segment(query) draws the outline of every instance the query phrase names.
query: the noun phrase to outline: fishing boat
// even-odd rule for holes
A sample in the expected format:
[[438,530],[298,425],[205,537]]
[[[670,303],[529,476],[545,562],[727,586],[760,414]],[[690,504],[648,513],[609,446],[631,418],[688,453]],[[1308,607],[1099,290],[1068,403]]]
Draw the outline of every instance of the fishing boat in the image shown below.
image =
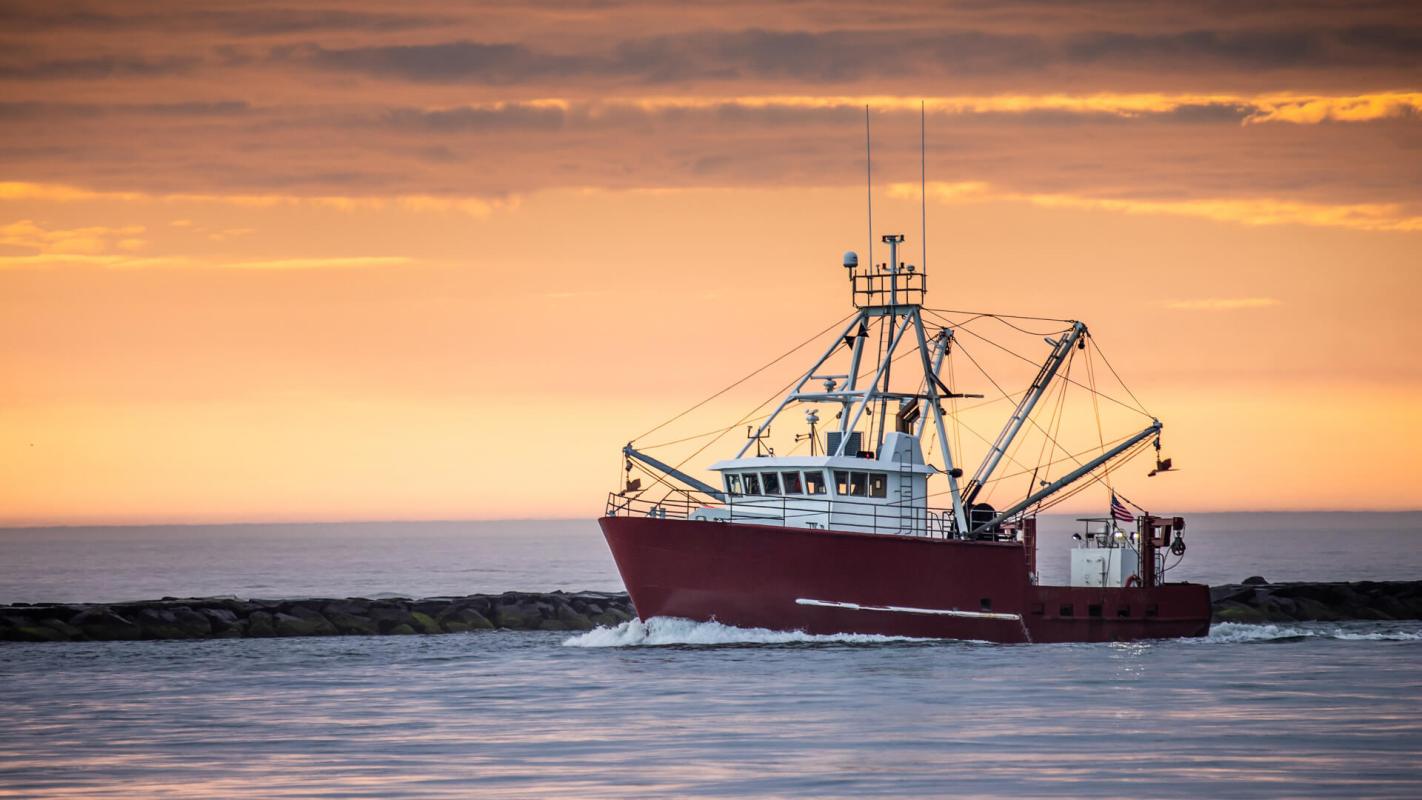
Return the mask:
[[[939,310],[926,306],[927,271],[899,260],[904,235],[888,234],[888,261],[862,265],[854,251],[842,258],[854,310],[808,369],[798,374],[773,411],[748,428],[745,442],[731,457],[710,464],[708,480],[661,460],[633,440],[621,450],[627,477],[621,489],[609,494],[600,525],[639,618],[672,617],[775,630],[980,640],[1001,643],[1102,642],[1206,635],[1212,617],[1208,586],[1164,579],[1185,554],[1184,519],[1128,507],[1113,480],[1131,458],[1155,448],[1154,475],[1174,469],[1160,454],[1163,424],[1151,415],[1143,428],[1102,443],[1091,453],[1062,453],[1057,446],[1061,423],[1049,410],[1070,386],[1089,391],[1093,403],[1103,392],[1070,376],[1070,365],[1095,342],[1081,321]],[[985,397],[956,391],[950,366],[972,321],[997,320],[1023,331],[1031,323],[1060,325],[1041,339],[1047,350],[1026,390],[999,393],[1013,409],[970,477],[958,465],[951,435],[960,401]],[[1073,535],[1068,585],[1039,584],[1037,563],[1038,513],[1092,486],[1110,495],[1105,516],[1082,519],[1084,530]],[[993,506],[988,489],[1003,485],[1000,472],[1026,428],[1052,440],[1052,457],[1033,465],[1026,489]],[[805,412],[793,452],[777,455],[768,437],[772,425],[797,408]],[[925,440],[935,443],[926,459]]]

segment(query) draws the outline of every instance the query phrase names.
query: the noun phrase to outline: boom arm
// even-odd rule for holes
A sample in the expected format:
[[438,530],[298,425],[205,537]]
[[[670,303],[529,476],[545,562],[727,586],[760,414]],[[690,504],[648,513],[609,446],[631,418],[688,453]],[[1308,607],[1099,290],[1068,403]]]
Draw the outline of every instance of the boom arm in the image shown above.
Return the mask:
[[1016,515],[1081,478],[1130,449],[1140,442],[1154,435],[1158,435],[1163,426],[1157,419],[1150,426],[1098,457],[1052,483],[1018,503],[1000,512],[990,520],[976,528],[975,532],[987,530]]
[[722,502],[726,500],[725,492],[716,488],[661,461],[636,450],[628,443],[623,450],[624,456],[630,459],[634,459],[681,481],[695,489],[711,496]]

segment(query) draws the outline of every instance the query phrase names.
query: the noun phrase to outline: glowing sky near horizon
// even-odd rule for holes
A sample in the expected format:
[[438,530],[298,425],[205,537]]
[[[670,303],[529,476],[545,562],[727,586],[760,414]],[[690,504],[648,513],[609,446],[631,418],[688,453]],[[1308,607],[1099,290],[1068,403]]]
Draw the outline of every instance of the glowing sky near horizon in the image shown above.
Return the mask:
[[[932,305],[1083,319],[1144,404],[1161,417],[1179,474],[1144,480],[1145,468],[1123,471],[1122,490],[1158,509],[1422,508],[1413,462],[1422,442],[1422,22],[1411,3],[1095,3],[831,3],[676,5],[641,3],[6,3],[0,22],[0,524],[238,520],[594,516],[620,473],[620,444],[772,358],[849,311],[839,253],[865,249],[862,106],[873,107],[876,233],[904,232],[919,259],[919,106],[928,121],[928,258]],[[715,408],[728,423],[761,400]]]

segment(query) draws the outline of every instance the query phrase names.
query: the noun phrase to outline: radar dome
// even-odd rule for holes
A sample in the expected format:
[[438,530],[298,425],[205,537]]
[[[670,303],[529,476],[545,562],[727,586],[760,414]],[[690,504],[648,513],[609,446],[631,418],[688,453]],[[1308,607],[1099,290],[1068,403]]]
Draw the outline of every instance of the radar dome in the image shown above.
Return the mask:
[[856,252],[852,251],[846,251],[843,257],[843,266],[846,268],[854,268],[858,266],[858,257]]

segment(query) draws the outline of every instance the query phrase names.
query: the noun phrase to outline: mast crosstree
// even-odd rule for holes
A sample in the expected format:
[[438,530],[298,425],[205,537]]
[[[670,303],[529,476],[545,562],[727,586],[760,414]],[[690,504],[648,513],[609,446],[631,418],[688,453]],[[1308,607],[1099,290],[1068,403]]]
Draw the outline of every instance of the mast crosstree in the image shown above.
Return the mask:
[[[757,437],[762,436],[785,409],[796,402],[840,403],[838,435],[826,454],[833,456],[855,456],[848,448],[857,438],[849,435],[875,406],[879,407],[878,431],[862,450],[878,452],[884,443],[888,401],[927,405],[928,416],[920,415],[916,435],[922,432],[924,418],[933,420],[943,471],[948,480],[955,531],[970,530],[958,481],[963,472],[954,466],[954,457],[945,428],[941,401],[952,395],[937,374],[953,334],[947,329],[934,337],[935,346],[930,348],[921,312],[927,282],[924,272],[899,260],[899,249],[905,238],[902,234],[885,234],[881,241],[889,246],[889,260],[883,264],[860,267],[856,253],[845,253],[844,265],[849,276],[856,313],[831,345],[796,382],[792,389],[742,446],[736,457],[744,457]],[[923,391],[914,394],[889,390],[890,369],[904,341],[911,334],[919,354]],[[885,326],[887,345],[879,354],[871,379],[861,388],[859,381],[869,326],[876,321]],[[849,369],[844,375],[820,375],[821,368],[846,344],[851,350]],[[815,378],[824,381],[824,389],[806,389]]]

